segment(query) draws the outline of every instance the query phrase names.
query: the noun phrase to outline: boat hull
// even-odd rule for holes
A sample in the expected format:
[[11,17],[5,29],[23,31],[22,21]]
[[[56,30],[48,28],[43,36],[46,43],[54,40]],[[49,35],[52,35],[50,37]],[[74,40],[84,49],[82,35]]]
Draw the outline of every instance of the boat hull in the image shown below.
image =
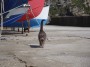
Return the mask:
[[[4,18],[3,26],[11,27],[14,26],[14,27],[17,27],[17,25],[21,27],[19,24],[22,24],[22,22],[26,21],[28,19],[26,18],[27,13],[29,17],[29,19],[35,18],[36,16],[38,16],[41,12],[44,5],[44,0],[37,0],[37,1],[36,0],[27,0],[28,4],[30,5],[30,9],[29,8],[26,8],[21,6],[21,7],[16,8],[19,3],[19,1],[18,0],[15,0],[16,3],[15,3],[15,5],[12,4],[12,6],[9,5],[9,6],[6,6],[6,4],[9,4],[9,3],[6,3],[7,2],[7,0],[5,1],[6,4],[5,5],[6,7],[5,7],[5,11],[8,11],[9,9],[13,9],[13,10],[12,10],[4,14],[5,18]],[[10,3],[15,1],[10,0],[8,0]],[[23,6],[25,3],[22,4]],[[18,21],[19,23],[17,23]],[[21,0],[24,1],[24,0]],[[11,2],[10,1],[11,1]],[[18,4],[17,3],[18,3]],[[21,4],[20,4],[21,5]],[[13,8],[14,8],[14,9]],[[15,25],[14,24],[15,24]]]
[[[32,28],[39,27],[41,23],[41,20],[44,19],[45,21],[44,20],[44,25],[47,23],[48,19],[49,7],[50,6],[46,6],[45,8],[44,6],[40,14],[36,17],[30,20],[30,24],[28,24],[27,20],[23,21],[23,27],[26,28],[29,26]],[[10,22],[8,23],[4,23],[4,26],[9,27],[22,27],[22,23],[20,22]]]

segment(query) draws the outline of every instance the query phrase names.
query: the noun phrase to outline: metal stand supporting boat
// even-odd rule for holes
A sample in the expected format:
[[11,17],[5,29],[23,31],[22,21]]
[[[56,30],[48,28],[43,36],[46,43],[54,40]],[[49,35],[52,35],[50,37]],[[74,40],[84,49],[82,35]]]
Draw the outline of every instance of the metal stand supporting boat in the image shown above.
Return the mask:
[[18,28],[18,32],[20,32],[19,27]]
[[24,33],[23,28],[24,28],[23,25],[23,21],[22,24],[22,35]]
[[30,19],[28,15],[28,12],[26,15],[28,26],[28,34],[30,31]]

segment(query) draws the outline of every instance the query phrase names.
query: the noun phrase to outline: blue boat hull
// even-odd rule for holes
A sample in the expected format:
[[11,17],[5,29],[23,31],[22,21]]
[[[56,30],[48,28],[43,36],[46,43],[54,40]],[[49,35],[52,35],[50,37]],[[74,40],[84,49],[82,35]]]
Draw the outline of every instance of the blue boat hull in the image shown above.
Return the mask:
[[[18,14],[20,15],[16,15],[12,16],[9,18],[5,20],[4,19],[3,26],[6,27],[12,27],[9,25],[13,25],[11,24],[16,23],[16,21],[20,19],[23,15],[24,14]],[[1,23],[0,25],[1,27]],[[15,25],[14,24],[14,26],[15,26]]]
[[28,0],[4,0],[4,7],[5,5],[4,10],[6,11],[10,10],[23,4],[29,3],[28,2]]
[[[13,20],[11,20],[15,22],[4,23],[4,27],[22,27],[22,22],[16,22]],[[30,20],[30,25],[29,26],[33,28],[35,27],[39,27],[42,19],[34,19]],[[23,22],[23,27],[27,28],[28,26],[28,22],[26,21]],[[44,26],[47,22],[47,19],[43,19],[46,20],[44,22]],[[16,19],[17,19],[17,18],[16,17]]]

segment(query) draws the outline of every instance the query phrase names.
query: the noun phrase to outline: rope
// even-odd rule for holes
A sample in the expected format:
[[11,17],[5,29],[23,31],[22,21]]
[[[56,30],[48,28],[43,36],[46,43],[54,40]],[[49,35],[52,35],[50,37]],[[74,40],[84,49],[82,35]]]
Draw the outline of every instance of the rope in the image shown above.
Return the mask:
[[[33,12],[31,7],[28,9],[30,9],[33,16],[35,18],[35,16]],[[38,24],[40,27],[40,25],[37,19],[35,19]],[[41,2],[39,0],[36,2],[40,3]],[[38,5],[41,6],[40,4]]]
[[[30,8],[31,12],[33,16],[34,18],[35,16],[31,8],[30,6]],[[40,25],[37,19],[36,18],[36,22]]]

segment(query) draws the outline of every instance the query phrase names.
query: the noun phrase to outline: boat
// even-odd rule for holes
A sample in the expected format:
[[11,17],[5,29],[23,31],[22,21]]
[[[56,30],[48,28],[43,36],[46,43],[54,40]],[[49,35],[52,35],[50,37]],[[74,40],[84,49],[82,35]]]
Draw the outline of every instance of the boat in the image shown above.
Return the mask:
[[[27,14],[29,18],[30,19],[34,18],[39,15],[42,10],[42,9],[44,5],[44,0],[14,0],[16,1],[12,0],[5,0],[4,2],[4,6],[5,12],[3,13],[4,19],[3,26],[5,27],[9,27],[13,26],[17,27],[18,26],[12,24],[17,22],[18,23],[22,23],[22,22],[27,20],[26,16],[27,18]],[[27,6],[27,5],[29,5],[28,9]],[[9,4],[10,4],[10,5],[9,6]],[[1,25],[1,24],[0,23],[0,25]]]
[[[49,7],[50,6],[47,6],[43,7],[43,8],[40,14],[34,18],[30,19],[30,23],[29,24],[30,28],[32,28],[39,27],[41,23],[41,20],[44,19],[45,21],[44,20],[44,25],[47,23],[48,19]],[[22,27],[22,23],[17,21],[15,22],[5,23],[4,26],[13,27]],[[28,27],[28,23],[26,19],[24,22],[23,20],[23,27],[26,28]]]

